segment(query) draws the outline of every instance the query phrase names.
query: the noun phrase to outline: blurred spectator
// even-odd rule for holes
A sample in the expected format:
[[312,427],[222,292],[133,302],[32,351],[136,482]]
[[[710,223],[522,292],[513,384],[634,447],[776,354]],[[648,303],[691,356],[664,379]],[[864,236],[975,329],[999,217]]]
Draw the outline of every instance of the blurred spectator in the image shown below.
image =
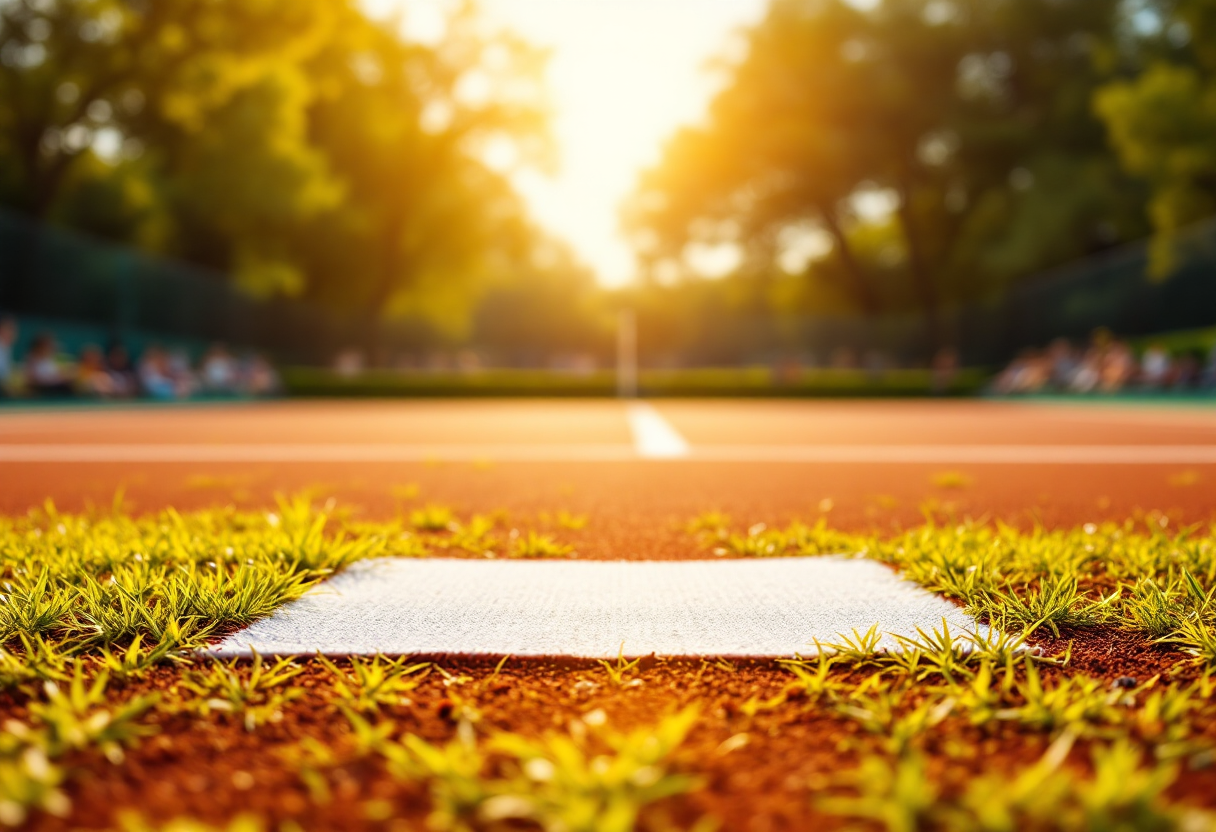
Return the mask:
[[1071,392],[1084,393],[1091,392],[1097,388],[1100,382],[1106,347],[1099,343],[1093,343],[1084,353],[1074,373],[1068,388]]
[[247,361],[243,373],[245,393],[256,396],[278,395],[282,389],[281,381],[276,371],[267,359],[262,355],[254,354]]
[[136,372],[132,365],[128,351],[120,342],[114,341],[109,345],[105,358],[105,368],[109,377],[114,397],[133,397],[139,392],[139,384]]
[[239,391],[239,379],[237,363],[233,357],[222,343],[217,343],[210,348],[204,357],[200,370],[202,387],[205,392],[216,394],[232,394]]
[[70,396],[74,392],[72,383],[59,364],[55,339],[51,334],[43,332],[35,336],[26,359],[25,376],[26,388],[34,395],[48,397]]
[[1191,352],[1173,355],[1163,343],[1155,342],[1149,345],[1138,361],[1130,345],[1101,330],[1095,333],[1090,345],[1079,358],[1066,339],[1056,339],[1041,356],[1033,350],[1024,350],[993,380],[992,390],[1001,394],[1033,393],[1048,385],[1053,390],[1080,393],[1100,392],[1117,393],[1135,385],[1140,389],[1157,391],[1172,390],[1182,391],[1205,387],[1216,387],[1216,346],[1208,354],[1206,367],[1201,353]]
[[1041,392],[1047,385],[1051,377],[1053,364],[1048,354],[1028,349],[1022,352],[997,378],[994,384],[994,391],[1003,394],[1021,394]]
[[6,397],[9,393],[14,368],[13,359],[13,348],[17,335],[17,325],[15,319],[3,316],[0,320],[0,398]]
[[1066,338],[1056,338],[1050,345],[1048,349],[1048,355],[1050,363],[1050,386],[1057,391],[1066,391],[1070,386],[1080,365],[1079,358],[1071,343]]
[[138,376],[140,385],[144,393],[155,399],[164,400],[172,400],[178,398],[181,393],[174,380],[170,369],[168,356],[162,348],[157,345],[151,345],[144,352],[138,366]]
[[1140,368],[1140,381],[1143,386],[1150,389],[1162,389],[1172,381],[1173,363],[1168,352],[1162,344],[1154,343],[1146,349],[1141,359]]
[[75,387],[76,391],[83,395],[95,397],[111,397],[115,395],[116,387],[106,367],[102,352],[97,346],[89,345],[84,348],[76,368]]
[[281,379],[273,366],[263,355],[252,355],[242,362],[237,360],[223,344],[214,344],[207,352],[196,370],[184,348],[170,352],[155,343],[146,348],[134,365],[125,346],[117,340],[111,341],[104,353],[95,345],[84,346],[74,364],[68,358],[61,362],[54,336],[49,333],[37,334],[24,358],[23,371],[18,375],[13,350],[17,334],[16,322],[11,318],[0,318],[0,399],[23,391],[33,396],[52,397],[128,398],[142,395],[159,400],[174,400],[187,398],[201,390],[211,393],[262,395],[275,395],[282,391]]
[[1100,388],[1103,393],[1111,393],[1120,391],[1135,378],[1137,367],[1134,355],[1126,343],[1119,341],[1112,341],[1106,350],[1102,364]]
[[1019,392],[1018,382],[1027,362],[1027,356],[1026,351],[1022,351],[997,375],[992,384],[993,391],[1001,395],[1008,395]]
[[192,395],[198,388],[198,382],[192,369],[189,354],[183,349],[178,349],[166,354],[166,366],[168,374],[173,383],[176,393],[176,397],[181,398]]

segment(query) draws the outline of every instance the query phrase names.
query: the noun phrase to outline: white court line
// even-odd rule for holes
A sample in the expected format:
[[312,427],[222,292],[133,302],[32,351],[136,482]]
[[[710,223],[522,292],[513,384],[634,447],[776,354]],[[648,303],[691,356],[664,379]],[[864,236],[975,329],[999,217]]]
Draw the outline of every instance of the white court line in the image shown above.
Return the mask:
[[359,443],[278,444],[0,444],[0,462],[167,462],[342,462],[521,461],[532,462],[595,461],[630,461],[638,458],[634,448],[626,444],[612,445],[540,445],[450,444],[420,445]]
[[842,463],[871,464],[906,463],[951,464],[1182,464],[1201,465],[1216,464],[1216,445],[748,445],[690,446],[674,431],[660,444],[657,433],[644,434],[636,447],[620,444],[520,445],[281,444],[0,444],[0,463],[204,463],[439,462],[533,462],[540,463],[627,462],[645,459],[681,462],[798,463]]
[[809,463],[927,463],[1034,464],[1216,464],[1216,445],[972,445],[825,445],[769,446],[742,445],[698,447],[692,458],[704,461],[731,461]]
[[666,459],[688,457],[690,450],[689,444],[663,416],[649,404],[642,402],[631,402],[627,407],[626,415],[633,438],[635,448],[639,456],[650,459]]

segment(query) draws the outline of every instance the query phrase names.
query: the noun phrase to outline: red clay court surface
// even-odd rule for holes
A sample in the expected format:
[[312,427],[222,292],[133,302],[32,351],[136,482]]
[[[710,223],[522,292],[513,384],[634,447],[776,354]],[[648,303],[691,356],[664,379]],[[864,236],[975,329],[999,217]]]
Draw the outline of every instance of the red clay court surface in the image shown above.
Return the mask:
[[[464,512],[502,509],[521,517],[562,509],[590,516],[587,530],[569,534],[584,557],[684,557],[696,554],[681,527],[706,509],[725,511],[742,524],[826,518],[843,529],[887,529],[920,523],[927,508],[944,515],[1065,526],[1159,510],[1176,523],[1216,520],[1216,406],[1015,403],[978,401],[653,401],[648,404],[687,442],[688,455],[658,459],[641,457],[624,401],[301,401],[184,407],[0,410],[0,512],[13,514],[52,499],[63,510],[110,504],[118,488],[138,512],[170,505],[182,509],[232,503],[245,506],[271,505],[275,495],[309,488],[369,516],[382,517],[419,502],[443,503]],[[417,485],[418,499],[406,501],[409,485]]]

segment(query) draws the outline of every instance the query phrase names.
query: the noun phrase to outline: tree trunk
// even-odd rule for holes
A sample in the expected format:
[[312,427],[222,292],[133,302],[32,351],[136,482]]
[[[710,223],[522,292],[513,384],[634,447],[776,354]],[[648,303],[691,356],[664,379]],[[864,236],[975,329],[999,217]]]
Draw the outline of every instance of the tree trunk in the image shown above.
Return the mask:
[[898,216],[904,234],[908,256],[909,268],[915,289],[923,311],[930,354],[934,354],[944,345],[940,314],[940,304],[937,288],[928,267],[915,224],[911,202],[911,183],[905,179],[898,188],[899,201]]
[[395,292],[401,284],[401,276],[410,269],[409,258],[402,249],[402,233],[410,215],[407,192],[403,190],[381,230],[383,236],[380,248],[380,271],[366,301],[364,319],[364,341],[368,354],[369,363],[375,364],[380,362],[385,347],[383,338],[384,312]]
[[878,315],[881,305],[872,280],[856,257],[833,209],[821,209],[821,217],[829,233],[832,237],[842,264],[850,280],[850,287],[855,299],[866,316],[871,318]]

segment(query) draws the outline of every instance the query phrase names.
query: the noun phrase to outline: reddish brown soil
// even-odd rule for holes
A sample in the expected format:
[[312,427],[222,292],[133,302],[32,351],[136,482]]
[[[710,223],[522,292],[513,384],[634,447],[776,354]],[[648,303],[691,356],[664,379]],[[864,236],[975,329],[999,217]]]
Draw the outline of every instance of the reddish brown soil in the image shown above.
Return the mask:
[[[1064,528],[1107,519],[1121,520],[1159,509],[1177,523],[1216,520],[1216,472],[1181,469],[1177,466],[951,466],[971,479],[964,487],[944,488],[933,483],[942,466],[815,465],[637,462],[633,463],[497,464],[487,468],[469,464],[415,465],[363,464],[202,465],[172,464],[5,464],[0,483],[0,513],[22,513],[51,497],[62,510],[79,510],[91,505],[109,506],[119,487],[135,512],[172,506],[182,510],[219,505],[273,506],[275,494],[311,489],[367,517],[390,518],[403,508],[433,501],[468,513],[505,509],[517,523],[532,524],[540,512],[564,509],[590,517],[584,532],[560,534],[575,544],[580,556],[594,558],[681,558],[698,554],[683,530],[691,518],[709,509],[723,510],[744,526],[758,521],[781,525],[795,518],[812,521],[824,515],[833,527],[848,531],[888,531],[922,524],[926,508],[946,517],[999,519],[1025,527],[1035,523]],[[396,486],[418,484],[419,499],[404,502],[393,495]]]
[[[782,522],[826,514],[834,527],[849,530],[899,527],[921,522],[926,505],[956,515],[1065,527],[1157,509],[1184,523],[1216,518],[1216,465],[1024,465],[725,463],[662,461],[495,463],[492,457],[478,463],[206,463],[5,463],[0,483],[0,513],[22,512],[50,497],[67,510],[109,504],[120,487],[138,511],[171,505],[183,509],[225,503],[268,505],[275,494],[312,487],[381,518],[400,509],[393,486],[418,483],[422,500],[444,503],[465,511],[507,510],[521,514],[564,508],[592,516],[592,525],[578,543],[585,557],[681,557],[687,554],[678,531],[691,516],[710,509],[725,510],[741,522]],[[578,443],[627,447],[630,439],[620,402],[423,401],[419,402],[297,402],[193,408],[0,413],[0,444],[161,443],[369,443],[564,446]],[[1116,408],[1101,406],[1042,406],[980,402],[773,402],[665,401],[655,405],[695,446],[767,444],[1216,444],[1216,414],[1209,408]]]
[[[434,672],[411,695],[412,705],[383,711],[404,730],[438,743],[453,739],[452,690],[472,702],[481,714],[479,733],[507,730],[529,734],[565,729],[569,720],[602,708],[611,725],[623,730],[651,724],[663,713],[691,704],[699,706],[701,718],[675,757],[675,768],[705,777],[706,788],[655,807],[682,828],[702,813],[717,816],[728,830],[795,830],[841,827],[840,820],[817,811],[813,802],[874,743],[859,726],[795,697],[775,708],[748,718],[740,708],[751,697],[763,699],[781,692],[793,677],[772,662],[736,662],[733,670],[709,662],[649,660],[634,677],[640,684],[616,687],[597,664],[578,661],[511,660],[491,682],[492,660],[446,659],[444,668],[473,680],[452,689]],[[68,791],[73,801],[73,814],[64,820],[41,816],[28,826],[36,830],[109,829],[117,812],[135,808],[154,820],[186,815],[219,823],[239,811],[252,811],[274,821],[295,820],[308,830],[423,829],[429,803],[423,786],[393,779],[375,759],[351,759],[347,722],[332,705],[328,673],[311,661],[306,673],[296,681],[309,693],[287,708],[283,721],[247,733],[234,719],[180,715],[157,717],[161,733],[129,751],[127,761],[117,767],[95,756],[77,756]],[[1043,753],[1049,738],[1007,726],[985,733],[954,717],[931,734],[926,747],[947,784],[961,782],[977,769],[993,773],[1032,762]],[[1074,658],[1067,669],[1044,669],[1047,679],[1060,673],[1087,672],[1111,681],[1125,675],[1139,678],[1181,667],[1179,655],[1115,633],[1072,634]],[[334,800],[318,807],[281,753],[307,735],[335,748],[347,760],[328,772]],[[1216,771],[1185,771],[1171,796],[1195,805],[1216,806]],[[163,669],[142,682],[113,689],[120,696],[172,686],[176,671]],[[393,821],[369,819],[368,801],[387,801]],[[720,747],[725,739],[745,733],[747,744],[725,754]],[[0,705],[0,713],[20,715],[22,709],[11,698]],[[1073,752],[1074,765],[1084,766],[1088,755],[1083,743]],[[1199,719],[1203,731],[1216,738],[1214,721]]]
[[[886,465],[641,462],[585,463],[492,463],[487,464],[2,464],[0,513],[23,512],[51,497],[63,509],[109,504],[119,487],[136,511],[229,504],[271,506],[275,495],[312,487],[369,517],[386,517],[419,502],[443,503],[464,512],[506,510],[522,524],[559,508],[590,516],[586,530],[558,532],[585,558],[679,558],[705,555],[684,529],[688,519],[711,508],[728,512],[741,524],[827,517],[837,529],[888,531],[921,523],[926,507],[942,515],[1064,527],[1160,510],[1177,524],[1216,519],[1216,465]],[[696,662],[656,662],[642,671],[639,686],[615,688],[600,667],[586,663],[511,660],[497,680],[470,696],[483,716],[479,727],[531,733],[564,726],[573,718],[601,707],[620,729],[651,724],[665,711],[691,702],[700,705],[701,719],[676,758],[677,767],[704,775],[707,788],[661,807],[680,828],[705,812],[722,819],[724,830],[798,830],[839,827],[842,823],[813,809],[814,798],[855,761],[868,742],[858,726],[794,700],[749,719],[739,710],[744,702],[782,691],[791,676],[772,662],[742,663],[734,671]],[[39,816],[31,830],[111,829],[117,811],[134,808],[157,820],[188,814],[217,823],[248,809],[275,821],[296,818],[307,830],[423,829],[428,804],[422,787],[394,780],[373,760],[352,760],[331,771],[334,802],[318,807],[277,752],[308,735],[348,749],[347,721],[330,706],[326,674],[312,663],[302,682],[311,693],[288,708],[282,722],[249,733],[231,720],[161,717],[161,733],[131,751],[121,767],[87,755],[71,760],[73,814],[65,821]],[[618,403],[384,403],[275,405],[194,410],[0,415],[0,443],[179,442],[628,443]],[[967,403],[671,403],[659,407],[693,443],[745,444],[780,443],[1216,443],[1216,422],[1207,411],[1112,410]],[[989,736],[953,718],[928,746],[947,782],[957,782],[979,768],[994,773],[1038,758],[1048,740],[1007,727]],[[1160,672],[1193,675],[1177,654],[1117,632],[1081,632],[1041,643],[1054,653],[1073,640],[1072,662],[1064,671],[1141,680]],[[438,742],[454,736],[448,691],[433,673],[413,695],[414,705],[388,713],[402,728]],[[1173,796],[1216,808],[1216,772],[1184,771]],[[492,662],[445,657],[443,667],[482,680],[490,675]],[[164,670],[118,694],[171,686],[175,671]],[[368,801],[388,801],[394,821],[369,820]],[[403,504],[396,486],[417,483],[421,497]],[[0,697],[0,719],[21,713],[20,702]],[[719,755],[721,742],[743,732],[748,743]],[[1216,719],[1197,722],[1216,739]],[[1085,748],[1077,747],[1073,762],[1084,765]]]

